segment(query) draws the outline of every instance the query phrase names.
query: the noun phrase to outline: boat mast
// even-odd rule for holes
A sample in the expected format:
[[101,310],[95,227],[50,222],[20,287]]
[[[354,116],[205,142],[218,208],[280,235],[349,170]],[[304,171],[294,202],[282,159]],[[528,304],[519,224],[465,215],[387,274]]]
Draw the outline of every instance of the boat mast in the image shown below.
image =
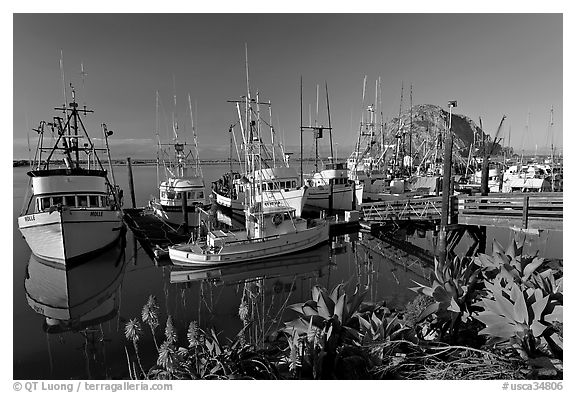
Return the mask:
[[413,94],[412,83],[410,86],[410,120],[409,141],[409,155],[410,159],[409,164],[410,162],[409,169],[409,174],[412,175],[412,143],[413,121]]
[[191,125],[193,137],[194,146],[195,150],[195,168],[196,176],[200,176],[201,177],[203,176],[202,171],[200,164],[197,136],[195,129],[194,119],[192,111],[191,100],[190,94],[188,94],[188,101],[191,121]]
[[[315,171],[317,174],[318,170],[318,138],[316,134],[315,135]],[[314,125],[315,129],[317,127],[318,115],[319,87],[318,83],[316,89],[316,115]]]
[[300,177],[301,183],[300,181],[300,186],[304,186],[303,177],[303,117],[302,104],[303,106],[302,97],[302,75],[300,78]]
[[553,193],[555,191],[554,186],[555,188],[554,160],[554,148],[553,139],[554,135],[553,128],[554,124],[553,115],[553,107],[551,107],[550,112],[549,134],[550,135],[551,143],[551,158],[550,162],[551,172],[551,189]]
[[403,103],[403,82],[402,80],[401,89],[401,95],[399,111],[398,122],[398,130],[396,135],[397,141],[396,154],[394,166],[395,166],[395,170],[397,170],[399,165],[402,170],[403,166],[403,160],[400,161],[400,164],[398,163],[400,154],[400,147],[401,139],[403,139],[402,135],[401,124],[402,105]]
[[159,170],[160,152],[161,146],[159,134],[159,122],[158,118],[159,106],[159,95],[158,91],[156,91],[156,95],[155,116],[155,128],[158,144],[157,150],[156,169],[156,174],[157,180],[156,184],[159,185],[160,183],[159,174]]
[[337,161],[334,159],[333,150],[332,130],[331,123],[331,119],[329,101],[327,82],[325,80],[326,98],[327,106],[328,126],[330,133],[329,135],[330,139],[329,138],[330,144],[330,155],[334,161],[335,162]]

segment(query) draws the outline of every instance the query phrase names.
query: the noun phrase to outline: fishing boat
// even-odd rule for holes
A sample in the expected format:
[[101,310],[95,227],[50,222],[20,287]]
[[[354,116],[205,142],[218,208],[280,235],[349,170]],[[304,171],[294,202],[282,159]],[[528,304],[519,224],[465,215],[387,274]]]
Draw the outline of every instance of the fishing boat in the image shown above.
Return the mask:
[[[192,114],[190,94],[188,100],[192,127],[193,145],[179,140],[178,124],[174,116],[172,127],[174,138],[171,142],[161,142],[157,132],[158,139],[157,160],[157,180],[159,184],[159,199],[153,198],[150,203],[154,213],[168,223],[179,225],[185,222],[191,226],[196,227],[200,226],[200,215],[196,207],[204,207],[207,202],[207,195],[199,158],[197,137]],[[160,175],[160,164],[163,169],[163,181]],[[183,217],[185,210],[187,217]]]
[[[64,114],[63,118],[57,116],[49,123],[42,121],[36,131],[39,135],[37,148],[32,169],[27,173],[30,178],[30,187],[21,213],[18,219],[18,227],[34,255],[43,259],[67,265],[89,256],[103,251],[117,242],[125,228],[122,220],[121,207],[122,200],[121,191],[115,184],[107,138],[114,132],[107,130],[106,124],[102,124],[105,147],[97,148],[91,140],[80,116],[94,112],[85,108],[79,108],[75,98],[75,92],[72,87],[72,102],[56,109]],[[107,174],[97,153],[106,151],[112,182]],[[46,145],[47,140],[56,140],[52,145]],[[47,132],[50,138],[45,138]]]
[[[310,222],[297,216],[296,209],[289,205],[280,190],[274,189],[270,190],[265,184],[274,186],[274,180],[266,176],[265,148],[262,144],[261,123],[258,106],[261,105],[258,92],[253,100],[248,86],[248,92],[243,101],[235,101],[241,127],[243,140],[246,141],[244,162],[247,176],[241,177],[245,199],[244,205],[245,229],[240,231],[231,231],[215,230],[208,233],[205,240],[182,244],[169,247],[169,257],[175,265],[186,266],[215,266],[254,260],[288,254],[312,248],[328,241],[329,235],[329,226],[325,220]],[[244,106],[244,112],[240,108],[241,102]]]
[[226,174],[218,181],[214,182],[213,191],[217,204],[231,209],[233,214],[244,215],[246,193],[245,189],[246,179],[249,182],[262,182],[262,193],[258,196],[258,200],[267,204],[282,205],[293,208],[297,217],[301,216],[304,204],[308,197],[308,192],[307,188],[298,186],[298,174],[295,169],[290,167],[274,166],[276,167],[265,168],[242,175],[238,172],[230,172]]
[[[282,144],[278,143],[272,123],[271,102],[257,102],[256,106],[262,105],[268,107],[269,119],[263,122],[269,129],[271,143],[267,145],[262,140],[254,141],[261,153],[263,168],[254,170],[248,170],[247,165],[240,156],[240,148],[245,148],[245,143],[239,148],[236,143],[236,139],[233,125],[229,130],[231,135],[230,144],[230,170],[213,183],[212,190],[216,203],[221,206],[231,209],[231,213],[244,217],[246,195],[245,184],[256,181],[262,183],[262,192],[257,197],[259,201],[267,204],[282,205],[294,209],[296,217],[300,217],[307,197],[307,189],[300,184],[298,172],[288,164],[290,155],[285,152]],[[242,137],[243,141],[255,134],[254,124],[247,125],[248,129],[244,129],[240,118]],[[238,155],[238,162],[243,166],[239,171],[235,171],[232,164],[233,145],[236,145],[236,151]],[[258,108],[252,112],[257,118],[261,116]],[[239,105],[241,101],[228,101]],[[257,130],[262,135],[261,129]]]
[[308,196],[306,203],[309,206],[321,209],[328,210],[331,208],[335,210],[354,210],[362,203],[363,184],[357,184],[348,178],[349,173],[345,163],[335,163],[331,162],[326,164],[323,170],[315,173],[311,177],[306,180],[309,187]]
[[[308,197],[306,201],[307,206],[315,209],[329,210],[355,210],[362,202],[363,184],[357,184],[349,179],[349,173],[345,163],[338,163],[334,157],[333,150],[331,120],[330,115],[328,95],[328,89],[326,84],[326,98],[328,123],[327,127],[318,124],[318,119],[316,119],[313,125],[304,126],[301,118],[300,131],[301,138],[300,145],[300,156],[304,158],[303,145],[303,134],[307,131],[311,131],[313,136],[315,149],[314,156],[314,174],[304,175],[303,162],[301,158],[301,172],[302,182],[308,186]],[[324,164],[324,168],[320,169],[321,161],[319,157],[318,140],[323,138],[324,131],[328,131],[330,152],[329,162]],[[302,114],[302,80],[301,82],[301,112]]]

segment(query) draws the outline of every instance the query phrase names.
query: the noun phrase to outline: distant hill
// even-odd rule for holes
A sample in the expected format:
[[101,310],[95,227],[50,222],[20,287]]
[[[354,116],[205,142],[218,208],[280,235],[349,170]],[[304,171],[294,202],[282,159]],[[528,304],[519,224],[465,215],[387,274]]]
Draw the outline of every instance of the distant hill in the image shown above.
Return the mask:
[[[449,112],[441,107],[430,104],[412,106],[412,150],[416,152],[425,141],[428,145],[428,149],[432,147],[435,140],[440,133],[444,133],[447,127],[449,116]],[[453,153],[464,159],[468,157],[470,145],[474,142],[474,133],[480,141],[483,135],[486,135],[475,122],[465,115],[457,114],[452,112],[452,129],[455,135],[453,147]],[[410,127],[410,109],[404,111],[400,117],[396,117],[387,123],[385,138],[389,141],[394,140],[394,136],[398,131],[398,125],[400,120],[400,128],[402,132],[406,132],[406,145],[408,142]],[[499,154],[501,146],[497,145],[494,150],[494,154]]]

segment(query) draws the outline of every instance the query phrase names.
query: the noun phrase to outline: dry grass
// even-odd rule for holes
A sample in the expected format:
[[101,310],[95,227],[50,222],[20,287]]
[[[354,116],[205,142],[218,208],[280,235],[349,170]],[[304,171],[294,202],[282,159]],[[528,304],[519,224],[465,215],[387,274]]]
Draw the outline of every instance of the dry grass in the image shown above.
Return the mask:
[[417,345],[407,341],[391,341],[384,343],[375,343],[366,348],[370,354],[371,359],[376,366],[370,372],[376,378],[382,379],[433,380],[484,380],[507,379],[523,379],[521,372],[521,363],[517,360],[497,355],[493,353],[476,349],[461,346],[431,345],[427,346]]

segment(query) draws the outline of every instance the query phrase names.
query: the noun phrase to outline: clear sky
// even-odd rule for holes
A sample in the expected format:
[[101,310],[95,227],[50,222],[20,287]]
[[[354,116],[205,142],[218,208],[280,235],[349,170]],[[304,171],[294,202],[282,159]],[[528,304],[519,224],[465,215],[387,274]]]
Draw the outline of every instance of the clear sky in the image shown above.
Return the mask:
[[[477,123],[481,115],[485,131],[493,135],[503,114],[507,116],[502,135],[506,136],[511,128],[511,144],[515,149],[542,150],[549,137],[550,107],[554,108],[554,145],[562,146],[563,42],[563,14],[373,14],[13,14],[13,158],[27,158],[26,131],[55,115],[53,108],[63,103],[60,56],[62,50],[66,84],[73,82],[81,104],[85,103],[96,111],[87,120],[92,135],[100,135],[99,123],[105,122],[115,133],[112,140],[113,157],[155,157],[155,92],[159,91],[161,103],[159,122],[162,134],[168,129],[173,110],[174,80],[178,104],[176,111],[183,134],[190,130],[187,94],[197,108],[196,126],[202,158],[227,155],[229,142],[227,129],[236,119],[235,108],[225,100],[240,98],[246,91],[244,50],[247,43],[251,90],[260,92],[261,99],[272,102],[274,125],[284,133],[287,146],[298,146],[300,75],[304,82],[304,116],[307,120],[309,105],[315,113],[316,85],[320,85],[320,97],[324,98],[324,82],[328,83],[335,140],[342,148],[353,145],[360,121],[363,77],[367,75],[367,103],[373,101],[375,79],[381,78],[384,117],[398,116],[402,81],[404,85],[404,108],[408,108],[410,84],[413,88],[413,103],[445,106],[450,99],[459,101],[455,112],[469,116]],[[321,123],[326,124],[325,105],[320,99]],[[81,63],[87,76],[81,80]]]

